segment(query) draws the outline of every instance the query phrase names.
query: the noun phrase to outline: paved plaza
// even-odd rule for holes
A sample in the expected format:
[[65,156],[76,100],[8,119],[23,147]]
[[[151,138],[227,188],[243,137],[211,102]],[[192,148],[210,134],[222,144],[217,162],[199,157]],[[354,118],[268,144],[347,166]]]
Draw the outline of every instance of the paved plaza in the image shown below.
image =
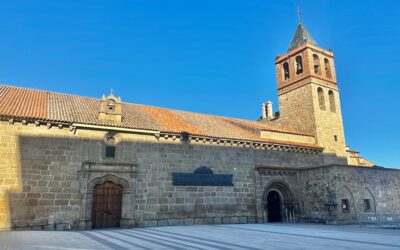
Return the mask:
[[223,250],[244,249],[256,250],[267,249],[321,249],[325,250],[332,249],[400,249],[400,230],[364,228],[354,225],[339,225],[293,224],[232,224],[228,225],[210,225],[176,226],[149,228],[121,229],[82,231],[6,231],[0,232],[0,249],[57,249],[61,250],[72,249],[140,249],[150,250],[161,249],[175,249],[179,250],[196,249],[219,249]]

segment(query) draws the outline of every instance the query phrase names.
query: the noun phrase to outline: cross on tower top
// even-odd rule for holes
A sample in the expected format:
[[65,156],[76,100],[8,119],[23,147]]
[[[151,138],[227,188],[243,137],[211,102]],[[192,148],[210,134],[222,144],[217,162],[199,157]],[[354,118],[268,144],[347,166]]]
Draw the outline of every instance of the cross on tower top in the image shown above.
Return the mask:
[[301,23],[301,20],[302,14],[299,7],[298,6],[297,11],[298,22]]

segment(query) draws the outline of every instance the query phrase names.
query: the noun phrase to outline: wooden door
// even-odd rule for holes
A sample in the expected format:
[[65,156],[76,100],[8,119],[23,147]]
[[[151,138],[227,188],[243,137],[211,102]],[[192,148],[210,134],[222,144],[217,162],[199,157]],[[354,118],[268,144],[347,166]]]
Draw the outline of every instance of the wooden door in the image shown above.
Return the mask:
[[93,207],[92,218],[93,228],[106,228],[119,227],[121,218],[122,198],[122,186],[115,184],[112,182],[107,182],[96,186],[94,191],[93,200]]

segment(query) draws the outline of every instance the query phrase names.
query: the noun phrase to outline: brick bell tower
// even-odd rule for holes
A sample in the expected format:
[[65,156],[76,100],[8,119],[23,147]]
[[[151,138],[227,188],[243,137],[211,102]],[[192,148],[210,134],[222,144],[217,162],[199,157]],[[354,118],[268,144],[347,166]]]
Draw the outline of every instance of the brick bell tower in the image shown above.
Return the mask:
[[326,155],[326,163],[347,163],[346,156],[346,148],[340,103],[339,92],[336,77],[334,63],[334,56],[332,51],[320,48],[300,20],[297,29],[288,49],[287,53],[277,56],[275,61],[277,76],[279,108],[280,109],[278,123],[287,127],[315,135],[317,144],[323,147]]

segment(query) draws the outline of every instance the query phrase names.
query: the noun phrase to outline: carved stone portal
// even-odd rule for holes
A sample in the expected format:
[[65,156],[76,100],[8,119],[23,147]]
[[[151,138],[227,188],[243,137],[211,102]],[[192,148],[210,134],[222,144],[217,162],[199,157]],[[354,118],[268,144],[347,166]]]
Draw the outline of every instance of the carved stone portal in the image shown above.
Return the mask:
[[93,194],[96,186],[108,182],[112,182],[115,184],[122,186],[122,206],[120,227],[124,228],[135,227],[134,214],[134,202],[135,192],[134,181],[136,174],[136,164],[103,163],[89,162],[84,162],[80,171],[79,172],[80,190],[82,197],[79,228],[82,230],[88,229],[92,229]]

